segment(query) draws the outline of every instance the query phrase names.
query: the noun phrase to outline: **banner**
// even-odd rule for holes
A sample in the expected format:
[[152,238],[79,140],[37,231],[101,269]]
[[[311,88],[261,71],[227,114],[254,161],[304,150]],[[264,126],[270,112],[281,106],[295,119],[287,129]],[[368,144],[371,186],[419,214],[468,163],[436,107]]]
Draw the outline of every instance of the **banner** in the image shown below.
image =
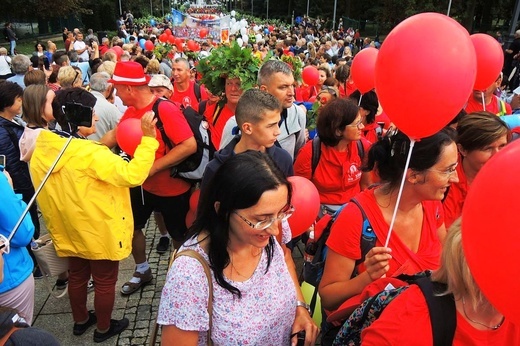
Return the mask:
[[200,13],[193,13],[193,15],[187,14],[174,9],[172,9],[172,34],[176,37],[186,39],[199,39],[201,29],[205,27],[208,31],[204,38],[212,38],[214,42],[228,41],[228,35],[224,35],[224,40],[222,38],[222,31],[229,32],[229,26],[230,18],[229,16],[221,17],[215,15]]

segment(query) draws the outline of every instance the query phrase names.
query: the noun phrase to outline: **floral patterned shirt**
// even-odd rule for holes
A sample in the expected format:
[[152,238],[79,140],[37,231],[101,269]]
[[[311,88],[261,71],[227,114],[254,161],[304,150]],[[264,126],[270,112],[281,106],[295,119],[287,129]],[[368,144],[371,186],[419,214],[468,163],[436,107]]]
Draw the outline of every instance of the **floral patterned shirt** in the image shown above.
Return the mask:
[[[260,261],[251,278],[243,282],[235,282],[225,278],[231,284],[241,290],[242,298],[238,298],[217,284],[212,273],[213,287],[213,313],[212,342],[216,345],[290,345],[289,339],[296,312],[296,294],[294,285],[284,260],[283,252],[276,240],[273,257],[267,273],[267,254],[263,250]],[[162,325],[175,325],[179,330],[200,331],[198,345],[205,345],[207,340],[207,332],[209,328],[209,315],[207,309],[208,293],[209,295],[208,282],[201,264],[194,258],[183,256],[174,261],[167,275],[166,282],[162,292],[158,315],[158,323]],[[196,242],[195,238],[180,247],[180,251],[189,248],[198,252],[209,262],[208,256]]]

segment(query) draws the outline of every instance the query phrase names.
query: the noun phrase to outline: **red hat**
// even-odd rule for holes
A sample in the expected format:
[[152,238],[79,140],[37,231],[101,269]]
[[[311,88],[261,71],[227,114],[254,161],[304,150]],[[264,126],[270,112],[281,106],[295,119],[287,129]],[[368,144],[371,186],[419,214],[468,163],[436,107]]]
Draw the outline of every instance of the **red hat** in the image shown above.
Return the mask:
[[327,322],[340,321],[347,319],[357,307],[358,307],[367,299],[374,296],[383,291],[408,285],[408,283],[398,279],[390,277],[392,278],[381,278],[374,281],[365,287],[361,293],[346,300],[337,310],[327,316]]
[[114,73],[112,77],[108,82],[116,85],[119,84],[135,86],[147,85],[151,78],[149,75],[145,75],[143,67],[139,63],[132,61],[126,61],[122,62],[117,62],[115,68]]

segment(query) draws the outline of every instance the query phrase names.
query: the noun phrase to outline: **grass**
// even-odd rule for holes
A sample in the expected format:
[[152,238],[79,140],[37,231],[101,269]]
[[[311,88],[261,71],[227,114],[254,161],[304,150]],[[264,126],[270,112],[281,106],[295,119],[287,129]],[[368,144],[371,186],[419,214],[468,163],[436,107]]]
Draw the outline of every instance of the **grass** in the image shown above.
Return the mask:
[[[31,55],[35,51],[34,46],[39,41],[45,44],[49,40],[53,41],[57,45],[57,49],[64,49],[64,43],[61,34],[57,35],[47,36],[42,36],[37,38],[25,39],[20,39],[17,43],[16,49],[19,54]],[[1,42],[0,46],[5,47],[9,51],[10,46],[8,42]]]

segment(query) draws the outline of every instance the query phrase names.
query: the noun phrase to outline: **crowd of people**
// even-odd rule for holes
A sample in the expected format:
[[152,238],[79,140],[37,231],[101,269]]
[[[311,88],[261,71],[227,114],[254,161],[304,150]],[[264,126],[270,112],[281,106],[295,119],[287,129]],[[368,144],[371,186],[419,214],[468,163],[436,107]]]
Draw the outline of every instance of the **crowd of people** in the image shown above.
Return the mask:
[[[0,306],[16,310],[29,326],[32,321],[34,301],[34,279],[42,276],[28,244],[39,237],[38,209],[54,242],[58,256],[69,258],[69,270],[56,280],[57,288],[68,288],[73,319],[72,334],[81,335],[94,325],[93,341],[101,343],[128,328],[128,319],[111,319],[116,291],[128,297],[155,279],[147,259],[144,229],[153,212],[161,235],[155,249],[162,254],[171,248],[196,255],[178,257],[158,275],[166,275],[158,313],[164,346],[181,339],[187,345],[217,344],[294,345],[300,338],[306,346],[314,344],[322,327],[322,345],[333,344],[335,325],[324,321],[320,327],[313,321],[302,291],[291,252],[298,239],[293,239],[288,219],[293,215],[292,186],[288,178],[295,175],[309,179],[318,190],[320,207],[319,218],[339,212],[327,240],[328,251],[319,292],[326,317],[380,278],[433,270],[432,279],[448,285],[447,293],[454,296],[458,322],[452,344],[486,345],[492,339],[511,344],[520,343],[520,330],[483,298],[467,269],[461,245],[460,220],[463,204],[471,184],[483,165],[512,140],[512,129],[517,125],[515,99],[506,97],[502,74],[484,91],[473,91],[465,107],[445,129],[412,145],[410,139],[393,125],[379,103],[376,89],[361,95],[350,77],[350,64],[356,53],[367,47],[378,47],[378,42],[361,38],[359,32],[341,27],[334,32],[317,25],[300,24],[288,29],[275,28],[253,44],[241,46],[247,71],[236,72],[231,49],[208,38],[198,59],[173,46],[171,53],[158,57],[138,44],[143,37],[161,45],[157,38],[169,24],[138,28],[130,12],[117,21],[122,35],[98,38],[92,31],[64,30],[62,50],[53,42],[37,42],[31,57],[0,49],[0,86],[0,155],[5,155],[5,175],[0,173],[0,187],[6,191],[8,178],[12,181],[12,191],[1,195],[0,199],[20,207],[29,202],[48,171],[53,171],[19,230],[9,243],[11,251],[0,256],[7,263],[0,289]],[[370,344],[431,344],[427,313],[420,291],[414,287],[398,298],[377,322],[363,332],[363,342]],[[171,172],[202,148],[184,110],[190,108],[201,115],[215,152],[200,181],[193,182]],[[138,119],[143,136],[132,152],[122,150],[119,139],[126,134],[122,123]],[[303,66],[316,65],[320,79],[312,86],[294,78],[299,73],[285,60],[298,59]],[[119,262],[132,254],[136,271],[120,288],[116,288]],[[214,71],[196,67],[213,54],[230,60]],[[363,249],[363,228],[367,219],[377,239],[371,249]],[[201,189],[194,222],[187,223],[191,194]],[[316,118],[315,138],[311,138],[306,122],[311,111]],[[0,234],[8,238],[14,222],[1,222]],[[87,309],[88,288],[94,289],[94,310]],[[409,328],[412,321],[421,321],[421,334]],[[394,228],[389,243],[385,245],[391,222]],[[63,149],[64,153],[54,168],[52,163]],[[315,231],[313,224],[302,238]],[[270,51],[273,57],[262,62]],[[209,274],[201,262],[209,264]],[[404,168],[411,149],[410,163]],[[230,45],[238,45],[232,36]]]

